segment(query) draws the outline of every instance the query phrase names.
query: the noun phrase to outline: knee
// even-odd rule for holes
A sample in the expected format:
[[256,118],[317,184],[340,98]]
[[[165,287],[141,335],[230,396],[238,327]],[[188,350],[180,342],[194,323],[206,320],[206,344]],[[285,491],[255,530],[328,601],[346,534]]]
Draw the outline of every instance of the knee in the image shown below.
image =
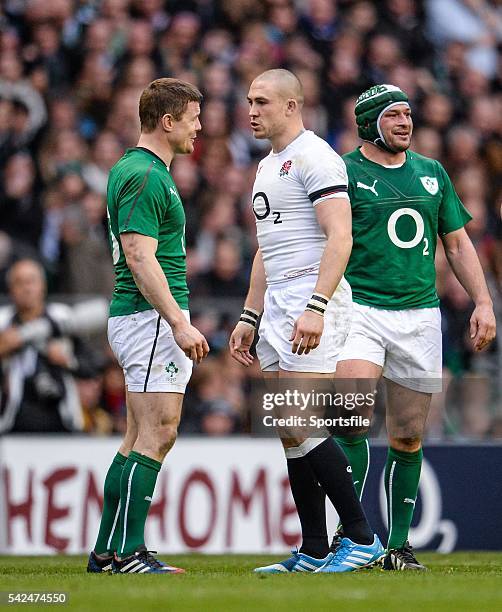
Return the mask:
[[176,440],[177,436],[177,424],[166,424],[159,428],[157,443],[158,441],[158,446],[157,450],[160,455],[165,456],[173,446]]
[[398,438],[390,437],[389,440],[390,446],[396,450],[403,452],[408,452],[410,453],[418,451],[421,447],[421,437],[412,437]]

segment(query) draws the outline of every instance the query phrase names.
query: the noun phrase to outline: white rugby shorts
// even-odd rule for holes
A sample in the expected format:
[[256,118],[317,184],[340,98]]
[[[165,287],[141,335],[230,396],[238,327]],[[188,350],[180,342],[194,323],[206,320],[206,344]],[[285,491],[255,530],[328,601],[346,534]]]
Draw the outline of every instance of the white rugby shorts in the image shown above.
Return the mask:
[[385,310],[354,303],[351,329],[339,360],[363,359],[383,367],[384,377],[412,390],[428,393],[437,393],[442,391],[442,350],[441,317],[439,307],[396,310]]
[[[184,393],[192,372],[192,362],[179,347],[174,340],[171,327],[155,310],[151,309],[145,311],[123,316],[111,317],[108,322],[108,339],[111,347],[124,373],[127,389],[131,392],[167,392]],[[184,313],[188,321],[190,317],[187,309]]]
[[278,369],[296,372],[313,372],[323,374],[334,373],[339,355],[347,336],[350,326],[352,308],[351,291],[347,281],[343,279],[328,304],[324,317],[324,329],[319,346],[306,355],[293,354],[291,336],[295,321],[303,313],[315,287],[317,275],[309,275],[269,286],[265,292],[264,310],[259,329],[259,338],[256,349],[262,370],[273,371]]

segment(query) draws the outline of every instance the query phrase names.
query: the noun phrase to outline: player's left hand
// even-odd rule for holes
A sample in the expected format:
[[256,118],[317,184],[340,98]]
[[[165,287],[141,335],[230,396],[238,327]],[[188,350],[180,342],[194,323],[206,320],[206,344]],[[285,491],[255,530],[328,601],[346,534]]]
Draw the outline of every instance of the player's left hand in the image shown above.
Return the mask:
[[293,330],[290,339],[292,342],[292,353],[296,353],[300,355],[308,353],[318,347],[322,336],[324,324],[324,317],[306,309],[302,314],[295,322]]
[[492,306],[487,304],[476,305],[470,319],[470,337],[476,351],[480,351],[487,347],[491,341],[495,338],[496,332],[496,321]]

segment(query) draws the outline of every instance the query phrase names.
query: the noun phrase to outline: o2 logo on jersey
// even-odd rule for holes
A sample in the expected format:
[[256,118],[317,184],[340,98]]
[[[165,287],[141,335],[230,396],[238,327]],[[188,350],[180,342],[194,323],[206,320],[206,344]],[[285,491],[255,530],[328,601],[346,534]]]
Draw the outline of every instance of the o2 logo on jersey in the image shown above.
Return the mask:
[[[270,204],[267,195],[263,192],[257,192],[254,196],[252,201],[253,211],[256,219],[260,221],[266,219],[270,215],[271,211]],[[272,214],[275,218],[274,220],[274,224],[282,223],[281,217],[281,213],[278,211],[273,211]]]
[[[394,245],[403,249],[408,249],[416,247],[423,239],[424,242],[423,255],[429,255],[428,245],[429,247],[428,239],[424,235],[424,222],[422,217],[417,210],[409,208],[402,208],[393,212],[389,218],[387,226],[388,235]],[[415,235],[411,240],[405,241],[400,239],[397,234],[396,227],[397,221],[403,216],[409,216],[414,220],[416,227]]]
[[267,195],[263,192],[257,192],[253,198],[252,204],[253,206],[253,211],[255,215],[258,220],[262,220],[266,218],[270,213],[270,206],[269,201]]

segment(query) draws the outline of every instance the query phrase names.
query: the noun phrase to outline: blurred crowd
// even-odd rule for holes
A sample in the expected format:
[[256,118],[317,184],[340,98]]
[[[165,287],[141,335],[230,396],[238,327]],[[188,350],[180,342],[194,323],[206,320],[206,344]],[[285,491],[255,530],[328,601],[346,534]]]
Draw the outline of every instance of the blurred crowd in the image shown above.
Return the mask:
[[[355,97],[369,86],[381,82],[397,84],[409,94],[415,123],[413,148],[424,155],[440,159],[452,178],[460,197],[475,219],[466,226],[482,261],[501,323],[502,234],[499,210],[502,200],[502,8],[501,0],[87,0],[3,0],[0,9],[0,289],[7,291],[6,271],[15,260],[33,257],[45,268],[49,294],[110,296],[114,275],[108,250],[105,194],[108,171],[127,147],[135,146],[139,134],[138,102],[141,91],[154,77],[173,76],[197,84],[204,94],[200,133],[193,156],[177,158],[171,169],[187,211],[187,257],[193,317],[211,344],[211,356],[195,370],[187,395],[181,431],[219,435],[247,431],[249,424],[249,390],[259,373],[256,365],[247,372],[230,360],[225,344],[242,305],[256,242],[250,195],[258,160],[268,152],[268,143],[254,140],[248,126],[247,90],[252,78],[267,68],[285,67],[296,73],[305,87],[304,123],[342,154],[358,146],[353,113]],[[431,436],[502,436],[502,351],[497,343],[486,353],[474,356],[469,345],[468,320],[473,305],[450,271],[440,248],[437,256],[439,292],[443,303],[445,377],[451,381],[447,412],[439,404],[431,420]],[[93,339],[94,350],[101,341],[104,357],[94,374],[77,378],[85,431],[104,434],[124,429],[125,403],[121,371],[106,350],[104,340]]]

